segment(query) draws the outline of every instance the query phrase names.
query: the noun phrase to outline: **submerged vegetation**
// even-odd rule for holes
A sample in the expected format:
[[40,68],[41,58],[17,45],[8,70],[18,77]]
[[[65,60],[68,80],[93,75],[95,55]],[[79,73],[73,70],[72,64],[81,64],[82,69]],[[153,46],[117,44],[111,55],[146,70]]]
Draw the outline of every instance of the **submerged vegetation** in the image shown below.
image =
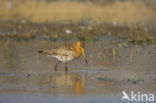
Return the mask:
[[113,23],[100,23],[102,24],[94,23],[85,23],[87,22],[73,23],[69,22],[69,23],[64,22],[58,23],[59,22],[53,23],[41,23],[23,22],[24,21],[18,22],[10,21],[6,21],[4,22],[0,22],[0,39],[4,39],[21,40],[40,39],[44,39],[56,41],[59,40],[68,40],[73,39],[79,37],[85,37],[87,41],[88,40],[100,40],[110,37],[117,39],[127,40],[127,41],[135,43],[135,42],[139,43],[146,42],[155,43],[156,38],[155,36],[156,30],[153,28],[148,26],[142,25],[123,24]]

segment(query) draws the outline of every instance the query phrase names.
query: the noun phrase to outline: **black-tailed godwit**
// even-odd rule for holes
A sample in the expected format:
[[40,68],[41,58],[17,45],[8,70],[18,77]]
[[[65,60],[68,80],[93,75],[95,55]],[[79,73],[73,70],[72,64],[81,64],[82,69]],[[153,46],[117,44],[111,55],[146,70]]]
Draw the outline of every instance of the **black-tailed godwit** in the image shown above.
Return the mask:
[[88,64],[84,51],[84,43],[83,41],[79,41],[77,42],[72,45],[65,46],[61,46],[55,49],[51,50],[46,50],[38,51],[38,53],[42,53],[47,55],[50,56],[51,56],[58,59],[58,61],[56,65],[55,66],[55,71],[57,71],[57,66],[62,62],[66,63],[65,64],[65,70],[67,73],[67,62],[71,61],[80,57],[81,55],[82,54],[83,54],[86,64]]

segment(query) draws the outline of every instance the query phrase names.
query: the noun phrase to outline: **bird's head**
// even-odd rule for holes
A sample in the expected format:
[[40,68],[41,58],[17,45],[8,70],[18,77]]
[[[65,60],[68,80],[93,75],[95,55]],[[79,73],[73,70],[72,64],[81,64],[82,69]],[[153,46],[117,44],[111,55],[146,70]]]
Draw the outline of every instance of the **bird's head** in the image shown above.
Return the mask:
[[79,41],[75,43],[75,46],[80,49],[81,53],[82,53],[85,60],[86,64],[88,64],[84,51],[85,42],[83,41]]

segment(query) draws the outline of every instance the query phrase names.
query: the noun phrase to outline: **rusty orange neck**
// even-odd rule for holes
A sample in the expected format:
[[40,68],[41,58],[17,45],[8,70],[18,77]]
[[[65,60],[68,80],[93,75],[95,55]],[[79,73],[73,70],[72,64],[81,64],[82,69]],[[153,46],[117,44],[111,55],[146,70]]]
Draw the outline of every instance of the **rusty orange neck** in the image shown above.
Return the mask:
[[76,51],[76,57],[79,57],[81,54],[82,53],[81,48],[84,48],[82,47],[82,43],[83,42],[79,41],[77,42],[73,45]]

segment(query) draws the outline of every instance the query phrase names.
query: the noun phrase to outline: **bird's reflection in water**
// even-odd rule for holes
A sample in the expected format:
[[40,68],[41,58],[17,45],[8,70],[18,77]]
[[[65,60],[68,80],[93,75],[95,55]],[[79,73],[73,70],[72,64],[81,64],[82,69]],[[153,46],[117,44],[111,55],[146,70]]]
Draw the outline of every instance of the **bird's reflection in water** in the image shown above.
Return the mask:
[[65,74],[67,73],[63,74],[62,74],[58,76],[56,76],[56,87],[57,87],[61,90],[67,92],[71,92],[75,94],[79,94],[79,95],[83,94],[84,90],[85,82],[85,76],[83,75],[72,73],[68,74],[70,73]]

